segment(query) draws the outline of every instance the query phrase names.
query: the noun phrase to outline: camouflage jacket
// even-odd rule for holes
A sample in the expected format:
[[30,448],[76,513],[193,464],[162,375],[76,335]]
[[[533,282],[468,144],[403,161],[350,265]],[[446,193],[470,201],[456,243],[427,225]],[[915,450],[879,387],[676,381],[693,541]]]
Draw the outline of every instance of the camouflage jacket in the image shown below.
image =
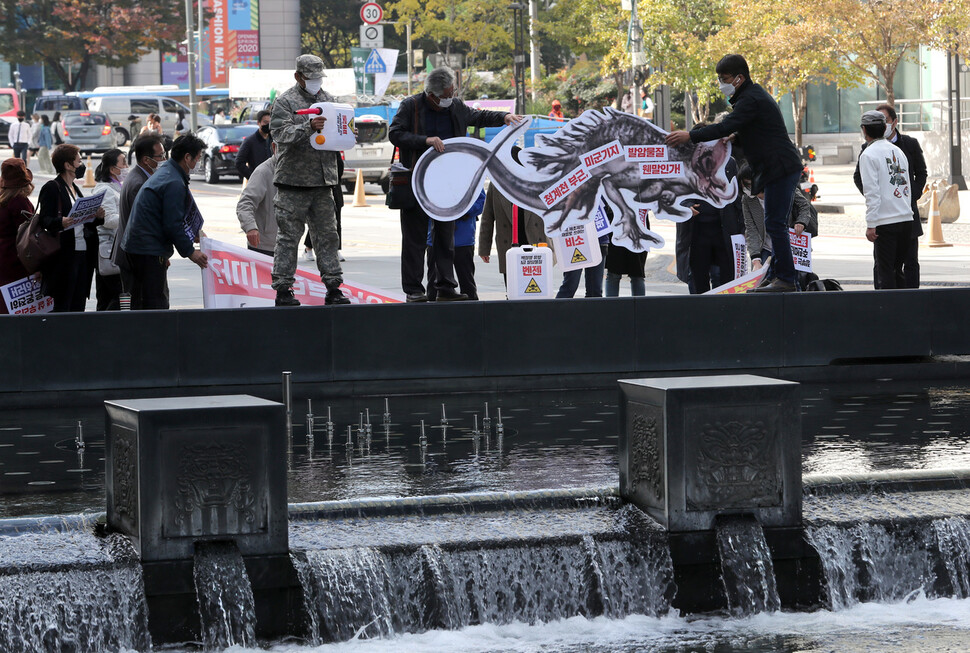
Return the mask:
[[318,102],[335,102],[334,98],[322,89],[315,98],[296,84],[277,97],[273,105],[271,117],[271,135],[277,147],[277,164],[274,179],[276,185],[304,187],[335,186],[339,183],[337,167],[338,152],[314,150],[310,143],[310,137],[314,133],[310,125],[313,116],[296,114],[296,110],[305,109]]

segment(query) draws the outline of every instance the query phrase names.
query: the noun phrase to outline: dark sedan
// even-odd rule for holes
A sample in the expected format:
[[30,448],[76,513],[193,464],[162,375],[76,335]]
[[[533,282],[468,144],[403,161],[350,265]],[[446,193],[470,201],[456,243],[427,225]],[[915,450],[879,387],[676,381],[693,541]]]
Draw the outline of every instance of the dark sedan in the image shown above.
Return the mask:
[[230,175],[241,179],[235,165],[235,158],[243,141],[257,130],[258,126],[254,124],[227,124],[206,126],[198,130],[197,135],[205,144],[200,164],[206,183],[217,184],[221,175]]

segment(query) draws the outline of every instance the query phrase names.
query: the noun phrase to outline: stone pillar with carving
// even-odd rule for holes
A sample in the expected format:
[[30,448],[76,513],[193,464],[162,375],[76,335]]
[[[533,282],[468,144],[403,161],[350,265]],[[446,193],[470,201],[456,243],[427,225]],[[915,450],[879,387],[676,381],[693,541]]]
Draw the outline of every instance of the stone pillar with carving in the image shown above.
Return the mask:
[[192,559],[196,540],[234,541],[243,555],[286,555],[288,551],[285,414],[283,404],[245,395],[106,401],[106,484],[108,528],[130,535],[143,562]]
[[802,506],[801,471],[801,424],[797,383],[751,375],[724,375],[621,380],[621,415],[619,451],[621,496],[643,509],[671,532],[712,531],[715,517],[720,514],[753,514],[764,527],[801,526]]

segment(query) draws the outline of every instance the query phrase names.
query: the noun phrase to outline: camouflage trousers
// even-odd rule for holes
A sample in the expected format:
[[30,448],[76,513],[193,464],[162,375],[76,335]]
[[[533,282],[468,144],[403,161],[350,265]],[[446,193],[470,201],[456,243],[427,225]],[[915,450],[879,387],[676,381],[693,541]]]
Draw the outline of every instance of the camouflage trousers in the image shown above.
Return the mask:
[[337,289],[342,282],[342,273],[338,257],[338,240],[332,191],[329,185],[298,190],[283,188],[278,189],[274,203],[278,232],[274,254],[272,277],[272,287],[276,290],[292,288],[305,226],[308,226],[321,279],[328,289]]

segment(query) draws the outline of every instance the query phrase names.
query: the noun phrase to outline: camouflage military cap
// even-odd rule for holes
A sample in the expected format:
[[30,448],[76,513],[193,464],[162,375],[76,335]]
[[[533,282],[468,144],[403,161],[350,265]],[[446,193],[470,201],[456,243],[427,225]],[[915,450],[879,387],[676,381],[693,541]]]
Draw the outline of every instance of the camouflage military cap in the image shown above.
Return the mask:
[[296,58],[296,72],[300,73],[305,79],[317,79],[325,76],[324,71],[324,63],[318,56],[307,54],[303,54]]

